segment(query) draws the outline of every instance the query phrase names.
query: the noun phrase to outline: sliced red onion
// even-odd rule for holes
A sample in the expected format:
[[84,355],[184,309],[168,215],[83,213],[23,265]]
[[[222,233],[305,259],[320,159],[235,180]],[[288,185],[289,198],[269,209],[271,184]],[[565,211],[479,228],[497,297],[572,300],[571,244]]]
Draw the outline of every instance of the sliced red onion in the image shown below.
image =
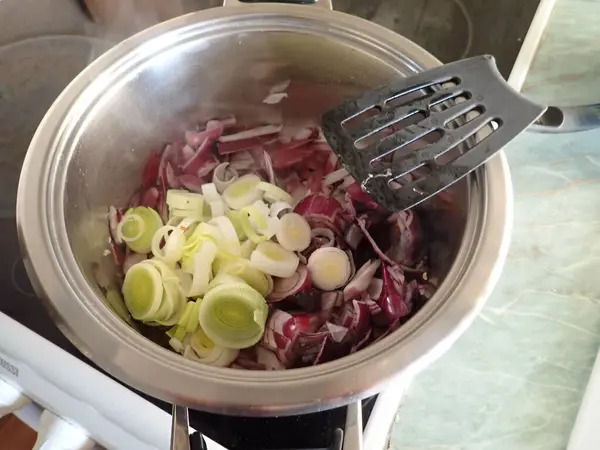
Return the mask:
[[300,314],[292,315],[281,310],[275,309],[270,314],[262,340],[263,345],[267,348],[275,352],[279,360],[287,367],[293,362],[294,345],[300,333],[313,333],[320,325],[322,320],[319,314]]
[[298,164],[302,163],[314,153],[312,149],[306,145],[292,141],[288,144],[279,147],[273,150],[269,150],[272,160],[274,169],[281,170],[289,169]]
[[216,120],[212,120],[207,123],[205,131],[186,131],[185,135],[185,139],[188,145],[194,149],[199,149],[206,141],[213,142],[219,138],[220,138],[224,130],[224,125],[220,121]]
[[196,175],[200,178],[204,178],[210,175],[213,170],[219,165],[219,161],[216,157],[212,156],[211,156],[206,160],[204,161],[201,167],[197,170]]
[[188,161],[194,157],[196,153],[195,149],[193,148],[189,145],[185,145],[182,150],[182,154],[183,160],[184,163]]
[[341,216],[342,214],[342,207],[338,201],[322,194],[311,194],[298,203],[294,209],[295,212],[305,217],[313,229],[322,227],[329,228],[340,234],[344,226],[344,221]]
[[117,231],[118,226],[121,220],[123,215],[123,211],[111,205],[109,206],[108,215],[109,229],[110,235],[114,243],[118,245],[122,245],[123,243]]
[[141,197],[139,204],[140,206],[144,206],[149,207],[155,209],[157,208],[160,196],[159,190],[155,187],[151,187],[145,191]]
[[383,288],[380,296],[377,301],[390,323],[392,323],[399,319],[408,315],[411,311],[410,298],[407,300],[406,296],[408,293],[405,286],[405,280],[404,275],[399,267],[393,267],[384,265],[383,270]]
[[376,301],[369,299],[363,299],[362,301],[368,306],[371,317],[372,322],[377,326],[384,326],[388,324],[388,319],[379,305]]
[[390,265],[395,265],[398,264],[394,261],[383,252],[373,238],[369,232],[367,228],[367,222],[368,216],[364,215],[357,218],[356,222],[371,245],[373,249],[379,258],[384,262]]
[[342,303],[343,299],[343,293],[340,291],[331,291],[329,292],[323,292],[321,295],[321,311],[324,316],[328,321],[334,309]]
[[396,212],[388,217],[388,222],[392,224],[391,231],[391,242],[394,243],[387,253],[391,259],[400,264],[409,265],[413,263],[416,252],[421,243],[421,228],[417,217],[411,209],[406,211]]
[[352,223],[346,231],[344,239],[345,241],[351,249],[356,250],[364,237],[364,234],[361,229],[356,223]]
[[277,134],[268,134],[270,135],[253,137],[245,139],[228,142],[217,142],[218,153],[221,155],[228,155],[243,151],[247,151],[256,148],[263,148],[264,146],[277,141]]
[[366,291],[370,298],[376,300],[380,298],[383,288],[383,280],[379,278],[373,278]]
[[124,246],[116,244],[113,240],[111,236],[109,236],[109,245],[111,254],[114,262],[117,267],[118,271],[122,273],[122,269],[125,259],[125,251]]
[[428,300],[432,298],[436,290],[436,286],[434,284],[430,283],[426,283],[422,284],[418,284],[418,290],[419,294],[428,299]]
[[128,252],[124,260],[123,267],[123,274],[126,274],[130,268],[134,265],[147,259],[147,255],[132,252]]
[[227,187],[237,180],[238,176],[237,170],[233,167],[229,167],[229,163],[225,162],[225,163],[220,164],[214,169],[212,181],[214,183],[217,190],[221,195]]
[[317,245],[316,249],[317,248],[328,247],[333,247],[335,243],[335,234],[331,229],[327,228],[315,228],[311,230],[311,236],[314,242],[315,240]]
[[348,172],[345,168],[341,168],[326,175],[323,181],[323,184],[327,186],[330,185],[337,183],[341,181],[347,176],[348,176]]
[[308,271],[305,265],[299,264],[294,276],[287,278],[274,278],[273,290],[269,295],[267,300],[270,302],[277,302],[302,292],[309,290],[311,287],[310,278],[308,274]]
[[161,155],[157,152],[153,152],[148,159],[142,173],[142,188],[146,189],[156,184],[159,173],[159,170],[161,162]]
[[339,164],[339,161],[337,155],[332,151],[331,151],[328,156],[327,161],[325,167],[325,172],[328,173],[335,171]]
[[223,143],[239,141],[262,136],[270,135],[278,133],[282,130],[282,125],[266,125],[242,131],[234,134],[221,136],[218,139],[219,142]]
[[141,197],[142,195],[140,191],[141,190],[136,190],[131,197],[128,202],[128,208],[133,208],[139,206],[140,206]]
[[347,301],[360,297],[366,291],[381,263],[381,260],[370,260],[361,267],[352,279],[346,286],[343,291],[344,299]]
[[236,169],[239,172],[250,170],[256,167],[256,163],[250,152],[246,151],[240,151],[242,152],[231,154],[229,160],[231,167]]
[[262,365],[264,368],[264,370],[285,370],[286,366],[280,361],[275,353],[259,345],[255,347],[256,351],[256,357],[257,363]]
[[206,184],[204,180],[195,175],[189,174],[182,174],[178,179],[180,184],[186,189],[192,192],[197,193],[202,193],[201,188],[203,184]]
[[274,170],[272,160],[270,155],[267,151],[263,150],[264,166],[264,168],[267,174],[268,181],[272,184],[276,184]]
[[172,166],[170,162],[167,162],[166,165],[165,172],[166,176],[165,178],[168,188],[174,189],[178,189],[180,186],[179,180],[175,173],[175,171]]
[[347,187],[347,192],[351,200],[356,203],[359,203],[368,209],[378,211],[384,210],[381,205],[374,201],[361,187],[358,183],[354,182]]
[[359,342],[362,341],[370,330],[370,310],[368,305],[364,302],[356,300],[352,300],[354,301],[346,303],[339,320],[339,324],[349,330],[352,335],[355,342]]
[[191,174],[197,174],[198,172],[212,156],[213,147],[215,141],[210,139],[207,136],[202,143],[198,147],[193,157],[188,160],[181,168],[184,173]]

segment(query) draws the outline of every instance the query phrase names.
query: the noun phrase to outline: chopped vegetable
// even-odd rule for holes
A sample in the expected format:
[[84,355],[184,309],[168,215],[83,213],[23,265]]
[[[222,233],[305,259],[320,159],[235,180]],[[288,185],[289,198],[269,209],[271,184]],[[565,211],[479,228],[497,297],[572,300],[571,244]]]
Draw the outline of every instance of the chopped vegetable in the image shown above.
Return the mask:
[[208,337],[216,344],[222,347],[234,349],[240,349],[250,347],[257,343],[262,337],[268,312],[267,304],[264,298],[255,290],[246,284],[238,283],[220,285],[210,290],[204,297],[200,304],[199,317],[200,325]]
[[302,251],[308,248],[311,242],[311,228],[305,218],[295,213],[290,213],[283,216],[280,221],[279,229],[276,234],[277,240],[285,249],[292,251]]
[[[433,295],[439,282],[428,274],[428,263],[433,246],[426,238],[436,238],[437,229],[428,210],[422,216],[419,209],[391,213],[377,204],[341,165],[318,127],[308,124],[264,124],[253,128],[228,117],[210,120],[195,131],[187,131],[183,140],[166,145],[161,152],[152,152],[143,172],[141,184],[125,205],[108,207],[108,249],[94,274],[109,307],[134,328],[138,321],[166,332],[170,347],[187,359],[213,366],[252,370],[280,370],[324,363],[353,353],[393,333]],[[265,101],[273,105],[288,95],[294,97],[294,86],[287,81],[273,87]],[[448,209],[449,197],[443,196],[443,207]]]
[[120,239],[133,251],[139,253],[149,253],[151,250],[151,245],[153,237],[157,230],[163,225],[162,220],[158,213],[151,208],[140,206],[128,210],[124,215],[117,228],[117,233]]
[[258,244],[256,250],[253,251],[250,258],[250,266],[266,273],[270,275],[285,278],[292,276],[295,272],[299,263],[299,259],[297,255],[278,244],[269,241]]
[[348,255],[344,251],[334,247],[324,247],[314,251],[308,260],[308,269],[312,282],[316,287],[325,291],[330,291],[335,290],[345,285],[351,276],[351,266]]

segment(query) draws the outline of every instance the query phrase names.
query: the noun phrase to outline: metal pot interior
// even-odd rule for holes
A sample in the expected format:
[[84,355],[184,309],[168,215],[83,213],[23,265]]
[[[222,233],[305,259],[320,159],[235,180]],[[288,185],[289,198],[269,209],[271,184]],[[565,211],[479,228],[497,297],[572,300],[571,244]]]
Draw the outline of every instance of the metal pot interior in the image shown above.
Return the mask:
[[[188,16],[157,27],[120,44],[89,67],[67,90],[50,111],[37,136],[38,143],[52,133],[48,183],[40,181],[48,199],[47,219],[50,223],[51,245],[74,297],[79,296],[85,310],[113,334],[125,336],[101,317],[106,314],[102,294],[94,279],[94,269],[99,264],[111,264],[106,253],[108,234],[106,214],[109,205],[126,205],[140,183],[142,168],[150,153],[181,137],[183,132],[212,117],[234,114],[246,123],[282,121],[289,123],[318,122],[322,113],[346,98],[436,64],[435,59],[411,43],[405,49],[400,45],[408,41],[372,24],[335,12],[336,22],[329,22],[318,13],[298,12],[314,8],[290,7],[294,14],[283,14],[273,5],[272,14],[205,12],[198,19]],[[133,374],[140,370],[110,352],[117,341],[113,339],[106,349],[92,348],[91,336],[101,336],[101,331],[95,329],[87,339],[82,339],[83,325],[73,324],[74,312],[64,327],[72,339],[98,358],[105,368],[141,389],[161,398],[211,410],[228,412],[242,408],[240,402],[257,406],[267,403],[278,404],[278,412],[302,411],[311,395],[298,393],[288,406],[288,398],[263,398],[242,388],[245,374],[224,376],[221,372],[209,375],[220,387],[208,393],[176,398],[180,386],[160,387],[158,379]],[[460,250],[469,215],[472,179],[456,184],[452,191],[452,206],[434,199],[422,205],[433,275],[443,282]],[[378,379],[360,375],[352,383],[330,390],[335,383],[331,377],[316,392],[323,406],[348,402],[381,384],[398,370],[388,366]],[[266,105],[262,103],[272,84],[291,79],[288,99],[280,105]],[[127,337],[131,350],[149,355],[158,350],[154,344]],[[47,287],[48,281],[42,285],[63,318],[69,314],[66,301],[60,306]],[[161,372],[155,376],[166,383],[168,361],[159,362]],[[305,380],[309,369],[314,374],[330,372],[325,368],[297,369]],[[205,394],[223,401],[223,407],[201,400]],[[402,329],[384,340],[401,346],[403,338],[395,337]],[[438,308],[432,308],[423,317],[410,319],[421,324]],[[253,381],[269,383],[267,374],[255,374]],[[227,392],[226,383],[230,383],[243,390]],[[448,297],[434,298],[429,302],[442,304]],[[190,377],[211,370],[198,367]],[[182,361],[179,376],[191,363]],[[340,361],[324,364],[333,370]],[[375,27],[375,31],[361,30],[360,26]],[[27,241],[28,253],[34,252]]]

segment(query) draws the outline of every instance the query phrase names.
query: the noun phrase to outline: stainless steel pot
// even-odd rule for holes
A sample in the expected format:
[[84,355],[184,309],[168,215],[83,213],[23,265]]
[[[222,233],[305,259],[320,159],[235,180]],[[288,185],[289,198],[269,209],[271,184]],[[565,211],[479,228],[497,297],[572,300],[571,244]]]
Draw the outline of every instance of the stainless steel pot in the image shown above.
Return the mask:
[[[180,17],[142,32],[121,43],[93,63],[74,80],[51,107],[35,134],[25,161],[19,185],[17,214],[27,270],[39,294],[46,299],[59,327],[93,361],[118,378],[144,392],[170,402],[217,413],[265,416],[302,413],[346,404],[381,390],[399,374],[418,371],[445,352],[470,324],[495,285],[506,256],[512,220],[512,196],[509,171],[503,154],[496,156],[455,190],[455,209],[449,210],[430,205],[427,213],[434,215],[451,258],[439,254],[433,269],[443,281],[433,298],[403,327],[380,342],[350,356],[323,365],[280,372],[243,371],[199,365],[157,345],[122,322],[105,305],[92,275],[92,265],[102,259],[107,240],[106,212],[108,204],[125,203],[137,185],[143,162],[151,151],[180,136],[182,131],[212,116],[233,112],[249,121],[260,121],[281,113],[289,120],[314,119],[346,96],[440,64],[433,56],[405,38],[367,21],[329,10],[330,2],[321,0],[319,7],[276,4],[247,4],[226,0],[235,7],[216,8]],[[303,95],[293,96],[282,111],[261,102],[272,83],[291,78],[306,89]]]

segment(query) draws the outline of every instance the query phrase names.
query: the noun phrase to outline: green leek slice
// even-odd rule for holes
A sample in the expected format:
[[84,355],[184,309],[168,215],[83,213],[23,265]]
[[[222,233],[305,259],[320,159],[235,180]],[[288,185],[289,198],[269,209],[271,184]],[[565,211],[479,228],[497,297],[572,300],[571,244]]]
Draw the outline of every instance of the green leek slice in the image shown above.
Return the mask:
[[234,349],[240,349],[250,347],[256,344],[262,337],[268,313],[268,306],[262,295],[247,284],[237,283],[219,285],[208,292],[200,303],[199,314],[200,327],[215,344],[222,347]]
[[240,210],[245,207],[260,199],[261,195],[261,191],[258,190],[257,187],[261,180],[258,176],[251,174],[241,177],[225,189],[223,193],[223,199],[229,208],[236,210]]
[[279,201],[281,201],[289,204],[293,203],[293,197],[284,190],[273,184],[265,182],[261,182],[256,186],[259,190],[265,192],[263,197],[267,202],[272,203]]
[[241,221],[241,212],[234,210],[230,210],[226,212],[225,217],[229,218],[238,236],[238,239],[241,241],[247,238],[242,226]]
[[125,214],[117,228],[117,232],[119,236],[131,250],[137,253],[148,254],[151,250],[152,239],[154,235],[163,225],[160,215],[152,208],[142,206],[129,209]]
[[241,279],[247,284],[264,296],[268,295],[272,288],[272,278],[267,274],[262,271],[252,267],[250,267],[248,260],[242,259],[236,259],[238,260],[228,262],[221,265],[219,273],[232,275]]
[[120,292],[115,289],[108,289],[106,293],[106,300],[107,304],[112,311],[127,323],[131,325],[133,324],[130,314],[125,304],[122,296]]
[[230,365],[237,357],[240,350],[221,347],[216,346],[201,328],[190,337],[190,346],[184,352],[184,357],[201,363],[218,367],[225,367]]
[[159,271],[151,265],[146,263],[139,263],[134,265],[130,268],[125,276],[122,291],[126,307],[134,319],[142,321],[151,320],[161,306],[163,291],[163,283]]
[[195,211],[202,213],[204,206],[204,199],[203,195],[182,190],[171,189],[167,191],[166,202],[170,209],[178,210]]

